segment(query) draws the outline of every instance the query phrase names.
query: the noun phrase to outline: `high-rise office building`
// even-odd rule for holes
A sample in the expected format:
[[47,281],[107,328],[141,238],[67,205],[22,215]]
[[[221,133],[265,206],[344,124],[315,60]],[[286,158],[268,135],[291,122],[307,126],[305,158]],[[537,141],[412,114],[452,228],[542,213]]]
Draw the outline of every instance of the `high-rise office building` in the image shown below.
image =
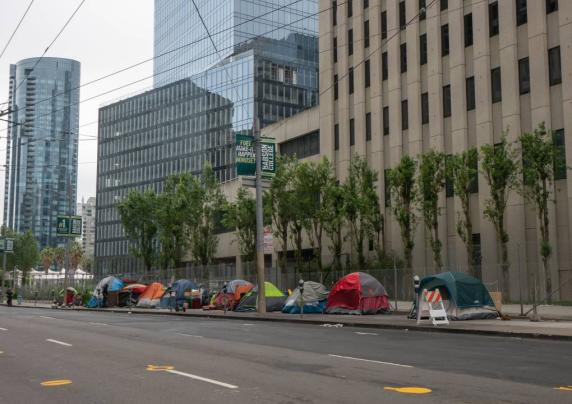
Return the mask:
[[[167,49],[181,49],[168,55],[156,57],[155,66],[155,89],[100,108],[99,133],[95,265],[97,274],[131,272],[143,268],[129,253],[129,242],[123,233],[115,204],[132,189],[152,188],[160,193],[167,176],[182,172],[200,173],[206,161],[211,163],[219,180],[223,182],[236,178],[234,148],[236,132],[251,133],[255,118],[259,120],[261,128],[316,105],[318,101],[318,61],[317,0],[304,0],[287,7],[280,1],[249,2],[242,0],[195,1],[210,32],[204,29],[192,2],[156,0],[155,5],[155,56],[165,53]],[[209,39],[208,34],[214,39],[218,55]]]
[[18,232],[32,231],[42,248],[46,246],[55,246],[64,240],[56,236],[56,222],[58,214],[75,213],[77,186],[80,62],[68,59],[44,57],[39,60],[35,58],[26,59],[10,66],[9,105],[10,110],[6,146],[6,168],[3,224]]
[[96,197],[89,197],[86,201],[82,200],[78,205],[77,215],[82,216],[82,232],[81,243],[84,256],[89,257],[93,257],[94,253],[95,239],[95,224],[96,202]]

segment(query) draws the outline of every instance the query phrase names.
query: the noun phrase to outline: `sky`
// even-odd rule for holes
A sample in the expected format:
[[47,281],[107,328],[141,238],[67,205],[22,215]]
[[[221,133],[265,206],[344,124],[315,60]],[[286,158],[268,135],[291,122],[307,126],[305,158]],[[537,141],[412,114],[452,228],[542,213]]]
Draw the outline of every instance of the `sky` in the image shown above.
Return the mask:
[[[45,56],[71,58],[81,62],[81,85],[126,67],[153,57],[153,0],[86,0],[65,30],[48,51]],[[8,100],[9,66],[24,58],[40,57],[82,0],[34,0],[29,11],[0,61],[0,104]],[[78,184],[78,202],[96,194],[97,128],[98,107],[152,87],[152,78],[140,82],[81,103],[80,110]],[[80,100],[85,100],[152,75],[152,60],[142,65],[80,89]],[[31,0],[0,0],[0,54],[27,7]],[[0,122],[0,199],[0,207],[3,202],[4,188],[6,138],[5,123]]]

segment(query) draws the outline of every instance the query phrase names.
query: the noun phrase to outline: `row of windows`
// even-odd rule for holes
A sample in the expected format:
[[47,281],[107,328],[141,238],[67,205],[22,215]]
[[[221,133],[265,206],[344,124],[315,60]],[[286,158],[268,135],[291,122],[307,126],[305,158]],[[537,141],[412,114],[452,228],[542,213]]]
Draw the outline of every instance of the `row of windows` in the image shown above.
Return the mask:
[[[550,86],[556,85],[562,83],[561,63],[560,46],[548,49],[549,82]],[[521,95],[526,94],[530,92],[530,76],[529,61],[528,57],[519,60],[518,64],[519,70],[519,90]],[[491,83],[492,103],[502,102],[501,71],[499,66],[491,70]],[[467,78],[467,109],[471,110],[475,108],[475,101],[474,78]],[[444,89],[444,117],[450,116],[450,88],[445,85]],[[382,81],[388,80],[388,67],[387,52],[382,53]],[[365,77],[364,84],[366,88],[370,87],[371,74],[370,61],[366,60],[364,64]],[[349,94],[354,94],[354,68],[350,67],[348,72],[349,88]],[[334,76],[334,99],[338,100],[338,84],[339,78],[336,73]],[[406,52],[402,52],[402,71],[407,62],[403,60],[403,56]],[[445,101],[448,98],[449,100],[446,105]],[[402,49],[406,46],[402,43]]]
[[318,129],[317,131],[312,132],[287,141],[280,144],[280,153],[285,155],[299,158],[299,159],[315,155],[320,153],[320,133]]

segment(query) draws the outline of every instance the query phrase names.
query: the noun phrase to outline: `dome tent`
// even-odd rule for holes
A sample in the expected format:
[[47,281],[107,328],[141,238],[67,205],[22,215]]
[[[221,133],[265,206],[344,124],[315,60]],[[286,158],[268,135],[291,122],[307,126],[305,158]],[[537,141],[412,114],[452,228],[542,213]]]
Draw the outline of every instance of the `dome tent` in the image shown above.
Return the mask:
[[[444,307],[450,320],[486,319],[498,317],[498,312],[488,291],[482,282],[478,279],[466,274],[458,272],[447,272],[425,277],[421,280],[419,289],[421,294],[425,290],[431,291],[437,289],[441,292]],[[428,312],[422,310],[421,317],[428,317]]]
[[[322,313],[325,311],[327,296],[328,298],[328,292],[325,286],[319,283],[311,281],[304,281],[303,302],[304,303],[303,310],[304,313]],[[300,314],[300,287],[297,287],[287,299],[282,312],[290,314]]]
[[154,308],[159,305],[161,298],[164,294],[165,288],[162,284],[156,282],[150,284],[140,296],[136,307],[145,307]]
[[[227,283],[226,294],[226,302],[228,310],[233,310],[243,296],[248,293],[254,288],[253,284],[247,281],[240,279],[235,279]],[[215,295],[213,301],[213,305],[218,309],[223,309],[225,304],[224,299],[225,295],[222,289]]]
[[[286,297],[276,286],[269,282],[265,282],[265,286],[266,308],[268,312],[277,311],[282,311]],[[258,287],[256,287],[242,297],[235,310],[236,312],[256,311],[257,307]]]
[[375,314],[381,312],[386,312],[390,310],[389,298],[385,289],[381,283],[371,275],[361,272],[355,272],[347,275],[340,279],[334,286],[331,291],[327,301],[326,312],[330,314]]
[[[171,288],[171,292],[175,292],[174,304],[175,308],[182,308],[185,301],[190,301],[192,296],[191,295],[193,290],[199,290],[198,286],[192,281],[187,279],[179,279],[172,284]],[[169,308],[170,302],[170,297],[165,293],[162,297],[160,303],[160,308]]]

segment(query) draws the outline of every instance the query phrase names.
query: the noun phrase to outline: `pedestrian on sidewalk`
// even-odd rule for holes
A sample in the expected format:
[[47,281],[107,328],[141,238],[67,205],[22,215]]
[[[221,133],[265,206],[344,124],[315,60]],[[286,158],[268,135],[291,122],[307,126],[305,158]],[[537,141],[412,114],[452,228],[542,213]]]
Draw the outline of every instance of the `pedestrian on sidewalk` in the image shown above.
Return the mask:
[[7,297],[7,305],[8,307],[12,307],[12,302],[13,292],[11,288],[9,288],[6,293]]

